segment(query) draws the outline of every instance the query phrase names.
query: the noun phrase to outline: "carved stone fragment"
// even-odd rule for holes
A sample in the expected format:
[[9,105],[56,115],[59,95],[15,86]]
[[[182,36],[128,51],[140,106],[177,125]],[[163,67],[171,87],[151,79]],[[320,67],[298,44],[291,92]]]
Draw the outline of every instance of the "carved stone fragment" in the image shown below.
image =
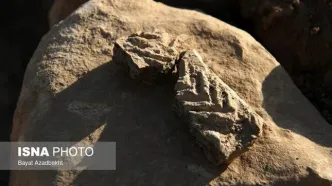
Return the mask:
[[171,36],[164,32],[142,32],[133,34],[128,37],[120,38],[116,41],[114,49],[114,60],[128,68],[131,78],[135,79],[139,79],[148,84],[154,84],[157,78],[172,71],[175,65],[175,62],[178,56],[178,52],[176,51],[175,47],[173,47],[175,39],[171,37]]
[[262,119],[227,85],[205,65],[200,55],[194,50],[186,52],[178,63],[179,77],[175,87],[177,104],[175,108],[178,113],[189,125],[190,131],[195,137],[198,143],[203,149],[208,159],[217,165],[224,163],[228,163],[234,158],[238,156],[250,146],[260,134],[260,130],[262,123]]
[[[228,86],[215,74],[206,66],[201,57],[195,50],[191,50],[184,53],[181,58],[174,46],[175,39],[166,33],[162,32],[143,32],[133,34],[128,37],[118,39],[115,44],[114,51],[114,60],[128,69],[131,78],[140,80],[148,84],[154,84],[158,78],[173,71],[176,65],[178,72],[178,79],[175,88],[176,94],[175,98],[177,103],[175,106],[176,111],[184,120],[189,126],[191,132],[195,137],[198,143],[203,149],[208,159],[217,165],[224,163],[229,163],[234,158],[238,156],[252,145],[255,140],[260,134],[260,128],[262,124],[262,119]],[[178,59],[178,64],[175,63]]]

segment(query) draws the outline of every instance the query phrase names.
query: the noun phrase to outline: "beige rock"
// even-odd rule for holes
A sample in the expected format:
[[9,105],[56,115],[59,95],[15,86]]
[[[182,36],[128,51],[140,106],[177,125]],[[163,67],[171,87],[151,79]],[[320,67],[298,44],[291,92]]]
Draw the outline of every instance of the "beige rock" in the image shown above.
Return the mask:
[[[117,141],[117,171],[11,171],[11,185],[39,186],[50,185],[64,186],[69,185],[293,185],[330,185],[332,178],[332,128],[294,85],[287,74],[267,51],[247,33],[201,13],[173,8],[148,0],[135,1],[131,0],[91,0],[50,31],[42,40],[27,68],[20,97],[15,114],[12,136],[12,141],[84,141],[88,143],[99,141]],[[196,49],[211,70],[255,111],[263,120],[262,134],[249,150],[233,160],[227,167],[222,165],[217,167],[209,162],[188,131],[187,126],[172,110],[176,79],[164,82],[157,86],[145,86],[134,81],[112,61],[114,44],[118,38],[126,37],[138,31],[151,32],[157,29],[162,29],[171,35],[178,37],[177,51]],[[80,111],[81,105],[88,105],[89,113],[100,110],[101,114],[91,114],[86,118]],[[73,107],[73,103],[80,103],[78,107]]]
[[189,122],[189,127],[191,131],[196,138],[199,144],[203,149],[208,159],[217,165],[224,163],[230,163],[232,159],[238,156],[249,147],[253,144],[254,141],[260,133],[260,128],[262,125],[262,120],[238,95],[205,65],[200,55],[194,50],[186,52],[179,62],[179,78],[175,86],[176,94],[176,98],[179,105],[177,109],[181,116],[185,118],[185,122]]

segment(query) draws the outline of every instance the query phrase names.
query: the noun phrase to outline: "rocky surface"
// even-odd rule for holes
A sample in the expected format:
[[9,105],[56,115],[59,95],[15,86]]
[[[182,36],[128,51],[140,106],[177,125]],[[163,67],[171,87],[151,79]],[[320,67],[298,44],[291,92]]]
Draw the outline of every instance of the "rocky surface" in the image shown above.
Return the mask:
[[[198,10],[204,12],[245,30],[251,34],[267,48],[278,60],[291,76],[294,82],[304,94],[316,107],[327,121],[332,123],[332,89],[331,74],[332,68],[330,63],[331,55],[331,26],[332,14],[331,1],[320,0],[316,1],[303,0],[287,1],[276,0],[278,1],[265,0],[261,1],[253,0],[221,1],[215,0],[155,0],[176,7]],[[65,17],[87,0],[80,0],[66,1],[58,0],[55,6],[63,6],[66,10],[62,17]],[[60,20],[59,15],[62,13],[53,13],[53,19]],[[63,10],[59,8],[54,11],[60,12]]]
[[189,124],[190,131],[192,132],[200,146],[204,149],[205,154],[210,161],[217,165],[224,163],[229,163],[249,148],[260,134],[261,128],[263,124],[261,118],[227,85],[216,75],[208,69],[201,57],[195,50],[185,52],[178,65],[179,75],[175,88],[177,104],[176,109],[180,116],[183,117],[185,122]]
[[134,79],[139,79],[148,84],[153,84],[157,81],[158,77],[171,73],[175,65],[176,59],[177,61],[178,53],[174,47],[176,40],[175,36],[174,39],[166,33],[160,32],[142,32],[128,36],[130,37],[121,38],[117,40],[114,49],[114,61],[119,63],[129,70],[130,76]]
[[[295,86],[285,71],[266,49],[245,32],[201,13],[173,8],[148,0],[137,1],[127,0],[91,0],[50,31],[43,39],[27,67],[21,93],[15,114],[12,135],[12,141],[84,141],[91,143],[98,141],[117,141],[117,171],[12,171],[10,184],[31,186],[48,185],[142,185],[287,185],[330,185],[332,178],[330,167],[332,166],[332,128]],[[208,161],[187,130],[187,125],[175,115],[172,109],[175,80],[166,81],[155,87],[139,84],[128,77],[112,59],[115,40],[139,31],[151,32],[162,27],[169,34],[178,36],[180,44],[176,46],[177,51],[196,49],[202,56],[208,67],[246,102],[263,120],[262,134],[249,150],[233,160],[228,166],[224,165],[217,167]],[[85,109],[72,109],[75,102],[90,106]],[[101,110],[100,114],[93,114]]]

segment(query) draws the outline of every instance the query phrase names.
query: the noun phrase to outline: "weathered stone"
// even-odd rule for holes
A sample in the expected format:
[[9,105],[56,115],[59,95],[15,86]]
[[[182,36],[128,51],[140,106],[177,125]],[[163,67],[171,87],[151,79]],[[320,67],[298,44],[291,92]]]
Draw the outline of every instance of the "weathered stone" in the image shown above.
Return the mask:
[[229,162],[234,158],[238,156],[251,145],[260,133],[260,128],[262,125],[262,120],[238,95],[205,65],[200,55],[194,50],[186,52],[179,62],[179,77],[175,88],[176,92],[177,106],[178,113],[185,118],[185,121],[189,123],[189,127],[194,136],[196,137],[197,141],[204,150],[205,154],[209,160],[218,165],[222,163]]
[[[48,171],[11,171],[11,185],[38,186],[51,185],[58,186],[81,185],[220,185],[330,185],[326,181],[332,181],[332,155],[332,128],[294,85],[289,76],[271,54],[247,33],[214,18],[194,11],[176,9],[148,0],[113,0],[109,1],[91,0],[50,31],[42,40],[27,68],[19,101],[17,105],[12,136],[12,141],[86,141],[92,144],[98,141],[117,141],[117,171],[66,171],[62,170]],[[113,48],[116,40],[139,31],[150,32],[159,29],[179,37],[178,51],[196,49],[204,59],[205,64],[261,116],[264,121],[261,134],[250,149],[233,160],[227,167],[211,165],[190,135],[184,122],[176,116],[171,108],[174,97],[174,83],[166,83],[155,86],[141,86],[119,71],[119,65],[114,64]],[[87,104],[88,112],[102,111],[101,115],[83,116]],[[308,168],[317,173],[309,173]],[[72,108],[74,102],[78,107]]]
[[175,64],[178,54],[174,46],[176,39],[167,34],[168,33],[156,31],[158,32],[145,32],[137,33],[133,34],[128,37],[121,38],[117,40],[114,49],[114,61],[128,67],[130,76],[134,79],[140,79],[144,82],[148,84],[152,84],[158,77],[168,73],[172,70]]

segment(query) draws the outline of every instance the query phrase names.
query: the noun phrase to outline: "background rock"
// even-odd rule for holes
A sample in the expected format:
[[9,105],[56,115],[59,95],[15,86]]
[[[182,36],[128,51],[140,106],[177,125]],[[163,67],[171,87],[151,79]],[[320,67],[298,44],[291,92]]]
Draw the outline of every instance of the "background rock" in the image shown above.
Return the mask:
[[326,102],[332,102],[332,84],[328,75],[332,70],[332,1],[328,0],[319,0],[315,1],[305,0],[284,1],[280,0],[275,1],[269,0],[257,1],[259,0],[241,0],[240,3],[243,17],[252,22],[252,34],[272,53],[288,72],[292,77],[295,83],[301,90],[319,110],[328,121],[332,124],[332,105]]
[[[332,128],[293,84],[289,76],[271,55],[248,34],[213,18],[196,12],[171,8],[146,0],[139,1],[123,0],[102,1],[92,0],[51,30],[43,39],[30,62],[25,75],[24,82],[14,121],[12,140],[35,141],[77,141],[84,140],[92,143],[98,141],[117,141],[117,171],[12,171],[11,185],[75,185],[79,184],[108,185],[146,185],[150,184],[181,185],[204,185],[209,183],[213,185],[280,185],[330,185],[332,174],[330,170],[331,165]],[[253,148],[236,159],[228,166],[215,167],[208,163],[199,147],[194,144],[186,126],[176,117],[171,109],[175,81],[166,82],[157,88],[151,88],[135,82],[125,74],[112,61],[114,40],[138,31],[151,31],[162,28],[170,34],[178,35],[182,40],[177,50],[197,49],[209,67],[261,116],[266,124],[263,126],[262,137],[257,140]],[[91,105],[103,105],[110,112],[104,112],[96,117],[90,117],[70,111],[69,106],[79,101]],[[95,109],[90,109],[93,114]]]

